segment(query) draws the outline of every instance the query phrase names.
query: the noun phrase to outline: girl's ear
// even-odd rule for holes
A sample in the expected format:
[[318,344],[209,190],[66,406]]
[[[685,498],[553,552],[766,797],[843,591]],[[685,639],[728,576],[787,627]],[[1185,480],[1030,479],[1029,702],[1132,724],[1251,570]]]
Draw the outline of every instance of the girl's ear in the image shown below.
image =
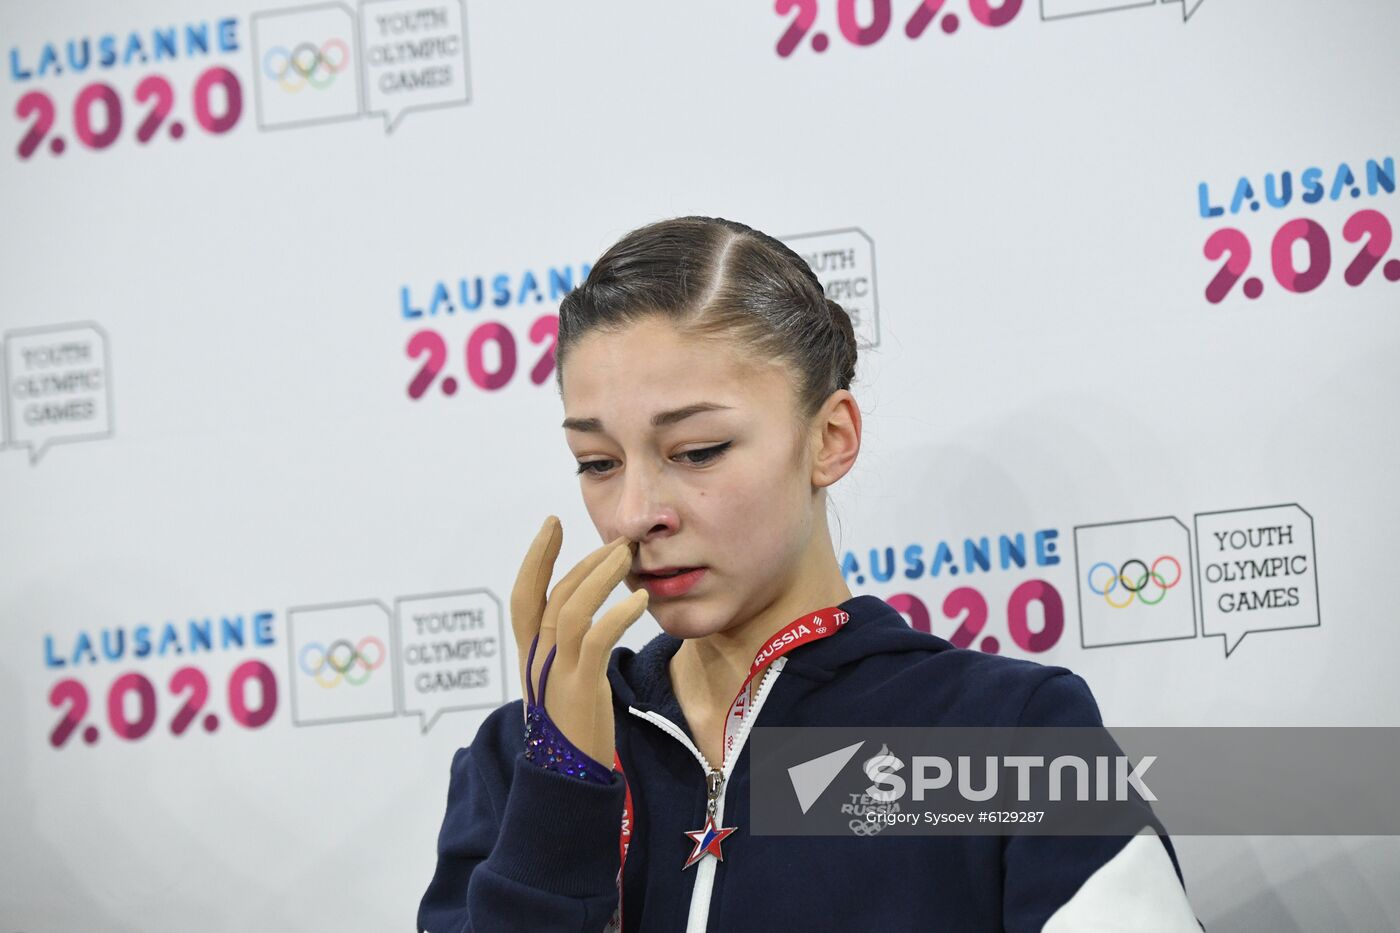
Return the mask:
[[850,391],[841,388],[830,395],[813,418],[811,439],[813,451],[811,481],[814,487],[822,488],[832,485],[844,476],[853,466],[860,449],[862,422],[858,404]]

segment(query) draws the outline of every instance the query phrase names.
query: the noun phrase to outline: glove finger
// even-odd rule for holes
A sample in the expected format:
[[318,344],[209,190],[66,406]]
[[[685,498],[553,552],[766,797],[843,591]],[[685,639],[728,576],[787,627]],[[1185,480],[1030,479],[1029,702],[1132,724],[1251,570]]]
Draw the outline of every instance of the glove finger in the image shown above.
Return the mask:
[[618,546],[580,582],[560,611],[558,618],[556,637],[562,661],[571,665],[577,664],[582,640],[593,626],[594,617],[610,593],[614,590],[631,568],[634,553],[629,542]]
[[612,551],[627,539],[619,537],[593,551],[568,572],[555,586],[549,595],[540,624],[540,643],[537,653],[534,670],[538,673],[543,658],[555,644],[559,617],[564,607],[582,582],[607,558]]
[[516,642],[523,693],[529,683],[526,660],[532,644],[538,634],[546,603],[546,592],[556,559],[562,544],[562,526],[557,517],[551,515],[546,518],[531,544],[517,574],[510,600],[511,623]]
[[638,589],[606,612],[586,632],[579,647],[578,666],[586,671],[604,675],[611,652],[624,633],[645,611],[648,605],[649,595],[645,589]]

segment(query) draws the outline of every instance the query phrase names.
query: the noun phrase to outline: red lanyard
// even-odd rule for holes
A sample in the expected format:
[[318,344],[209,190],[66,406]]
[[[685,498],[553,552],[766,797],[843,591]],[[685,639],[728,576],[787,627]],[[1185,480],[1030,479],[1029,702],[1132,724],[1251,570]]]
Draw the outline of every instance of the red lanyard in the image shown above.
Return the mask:
[[[835,606],[806,614],[782,627],[767,641],[754,658],[749,672],[730,707],[724,723],[722,754],[727,759],[736,742],[744,720],[750,712],[750,703],[747,690],[749,683],[780,657],[800,646],[833,635],[849,620],[849,614]],[[626,788],[619,841],[621,863],[617,877],[618,905],[608,930],[622,930],[622,887],[623,869],[634,828],[635,815],[631,793],[620,758],[615,751],[614,767],[622,776]],[[718,764],[722,771],[724,764],[723,760]]]

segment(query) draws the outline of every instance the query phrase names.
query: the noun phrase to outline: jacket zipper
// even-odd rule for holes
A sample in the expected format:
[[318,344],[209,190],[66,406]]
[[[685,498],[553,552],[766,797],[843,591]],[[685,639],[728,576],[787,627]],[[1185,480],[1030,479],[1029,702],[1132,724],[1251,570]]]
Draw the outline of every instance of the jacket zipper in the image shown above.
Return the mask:
[[[786,663],[786,657],[779,657],[770,668],[771,673],[765,677],[745,717],[732,754],[722,769],[715,769],[685,732],[664,716],[654,711],[643,711],[629,705],[629,712],[653,723],[685,745],[692,753],[705,771],[708,806],[717,826],[722,825],[727,781],[736,765],[753,723],[773,685]],[[707,924],[717,860],[711,857],[701,859],[696,865],[697,875],[692,892],[685,933],[705,933]]]

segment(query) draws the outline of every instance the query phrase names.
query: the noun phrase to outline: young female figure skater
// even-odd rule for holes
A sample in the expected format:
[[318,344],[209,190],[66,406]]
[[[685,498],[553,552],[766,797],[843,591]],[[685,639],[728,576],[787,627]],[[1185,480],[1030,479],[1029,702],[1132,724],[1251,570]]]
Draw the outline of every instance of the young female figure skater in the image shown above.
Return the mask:
[[[567,441],[576,459],[584,502],[604,544],[547,591],[563,534],[557,518],[547,519],[528,551],[512,594],[511,611],[527,697],[494,710],[453,760],[437,865],[418,912],[419,931],[571,931],[925,930],[974,931],[1198,930],[1166,836],[751,836],[747,739],[752,724],[944,726],[1101,725],[1087,684],[1066,669],[967,650],[913,629],[879,597],[852,596],[840,572],[826,522],[826,489],[850,471],[860,448],[861,413],[850,390],[857,350],[851,322],[800,258],[778,240],[729,220],[689,216],[641,227],[611,247],[561,305],[557,360]],[[637,652],[613,646],[645,609],[664,630]],[[620,581],[634,592],[595,620],[603,603]]]

